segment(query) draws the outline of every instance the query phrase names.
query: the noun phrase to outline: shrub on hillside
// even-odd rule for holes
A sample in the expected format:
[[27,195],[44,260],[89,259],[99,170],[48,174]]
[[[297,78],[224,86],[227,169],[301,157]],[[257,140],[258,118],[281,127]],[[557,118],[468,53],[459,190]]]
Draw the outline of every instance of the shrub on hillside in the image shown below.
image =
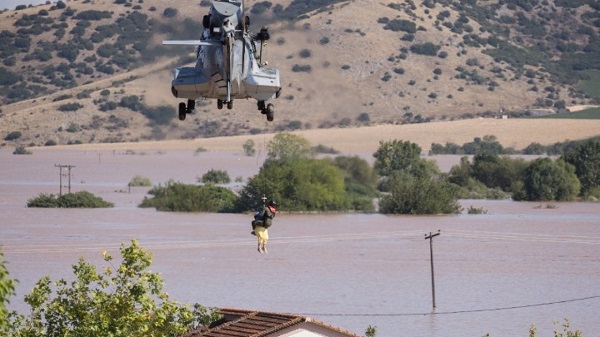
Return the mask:
[[36,197],[28,200],[27,207],[54,208],[107,208],[114,207],[114,204],[106,201],[99,197],[95,196],[92,193],[85,191],[65,194],[57,197],[56,195],[43,193]]
[[19,131],[12,131],[14,132],[10,132],[4,139],[4,140],[9,141],[15,140],[20,138],[22,135],[23,134]]
[[104,19],[109,19],[113,16],[112,15],[109,11],[87,10],[85,11],[79,12],[74,18],[78,20],[89,20],[98,21]]
[[68,103],[58,107],[58,110],[64,112],[69,112],[76,111],[84,107],[82,105],[78,103]]
[[174,17],[178,14],[178,10],[174,8],[170,7],[169,7],[164,10],[162,15],[168,18],[170,18]]
[[414,53],[422,55],[435,56],[437,55],[437,53],[441,47],[430,42],[425,42],[427,43],[419,44],[415,44],[410,47],[410,51]]

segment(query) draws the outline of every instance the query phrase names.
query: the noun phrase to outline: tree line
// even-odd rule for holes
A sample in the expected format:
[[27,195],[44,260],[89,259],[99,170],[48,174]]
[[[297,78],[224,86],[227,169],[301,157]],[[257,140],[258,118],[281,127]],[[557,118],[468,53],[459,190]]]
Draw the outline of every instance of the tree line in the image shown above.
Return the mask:
[[570,201],[579,199],[595,201],[600,199],[600,141],[593,140],[581,144],[557,158],[543,157],[530,161],[486,151],[484,146],[473,158],[465,157],[447,173],[440,170],[436,163],[421,156],[422,150],[417,144],[402,140],[382,141],[374,155],[375,161],[372,166],[365,160],[356,156],[342,156],[318,158],[307,139],[290,133],[280,133],[275,136],[268,146],[268,155],[257,175],[250,177],[244,187],[236,193],[225,187],[209,183],[199,186],[172,182],[154,187],[141,205],[167,211],[250,212],[260,205],[262,196],[276,199],[284,211],[339,211],[378,212],[386,214],[453,214],[462,212],[458,199],[471,198],[511,198],[517,201]]

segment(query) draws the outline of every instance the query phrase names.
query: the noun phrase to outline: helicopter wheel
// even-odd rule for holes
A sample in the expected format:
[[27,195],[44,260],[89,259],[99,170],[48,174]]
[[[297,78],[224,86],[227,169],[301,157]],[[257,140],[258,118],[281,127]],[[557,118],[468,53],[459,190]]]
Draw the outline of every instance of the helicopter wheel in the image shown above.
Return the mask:
[[184,102],[180,102],[182,103],[179,103],[179,112],[178,116],[181,121],[185,120],[187,112],[186,104]]
[[274,105],[272,104],[268,104],[266,108],[266,110],[267,120],[271,122],[272,121],[274,120]]
[[264,101],[259,101],[257,102],[258,110],[262,111],[261,112],[261,114],[266,114],[266,110],[265,103]]
[[227,109],[231,110],[233,107],[233,101],[229,101],[228,103],[227,101]]
[[219,99],[217,101],[217,107],[219,110],[223,109],[223,101]]

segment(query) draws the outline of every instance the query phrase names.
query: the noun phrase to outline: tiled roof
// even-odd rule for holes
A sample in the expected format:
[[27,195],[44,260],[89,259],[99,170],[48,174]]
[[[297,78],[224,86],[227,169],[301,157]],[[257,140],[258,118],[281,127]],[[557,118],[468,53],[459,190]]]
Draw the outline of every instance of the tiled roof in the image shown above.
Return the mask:
[[289,314],[226,308],[218,309],[224,317],[221,321],[222,323],[207,329],[197,329],[186,333],[183,337],[265,337],[271,334],[304,322],[308,322],[323,328],[351,337],[360,337],[360,336],[350,332],[307,317]]

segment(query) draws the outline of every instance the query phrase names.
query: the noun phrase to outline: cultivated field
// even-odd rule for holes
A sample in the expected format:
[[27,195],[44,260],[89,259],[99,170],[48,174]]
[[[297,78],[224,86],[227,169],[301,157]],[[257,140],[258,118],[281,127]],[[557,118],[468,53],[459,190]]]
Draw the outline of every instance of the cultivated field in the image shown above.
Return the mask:
[[[369,127],[324,129],[300,131],[294,132],[307,138],[312,144],[330,146],[343,153],[353,153],[374,152],[381,141],[397,139],[410,141],[418,144],[426,151],[430,150],[431,142],[444,144],[448,142],[459,144],[472,141],[476,137],[482,137],[486,135],[494,135],[503,146],[522,149],[533,142],[548,145],[569,140],[578,140],[600,135],[600,120],[504,119],[473,119],[459,121],[401,125],[381,125]],[[46,150],[74,149],[89,150],[108,150],[161,151],[190,149],[194,150],[200,147],[210,151],[241,151],[243,143],[252,138],[259,149],[270,141],[274,134],[260,134],[229,137],[220,137],[189,140],[177,140],[150,142],[99,144],[88,144],[39,148]]]

